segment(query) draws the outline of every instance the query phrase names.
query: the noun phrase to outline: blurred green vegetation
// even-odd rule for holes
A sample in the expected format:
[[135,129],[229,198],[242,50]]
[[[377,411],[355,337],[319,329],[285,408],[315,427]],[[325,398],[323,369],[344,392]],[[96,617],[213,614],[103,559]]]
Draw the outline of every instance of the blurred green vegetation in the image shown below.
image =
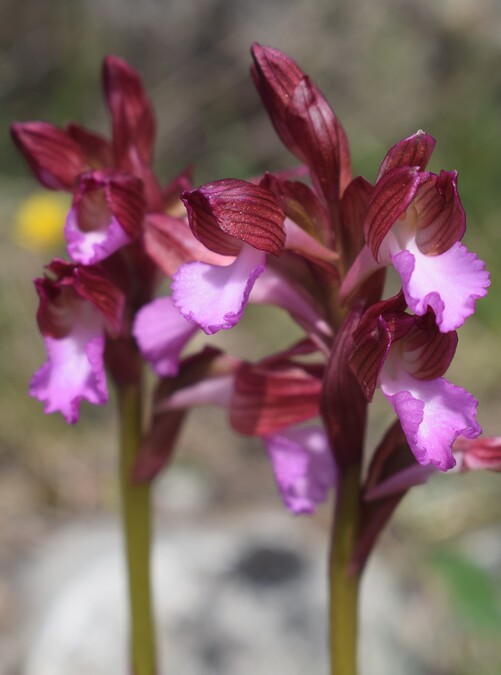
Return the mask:
[[440,549],[435,551],[431,561],[431,567],[438,573],[445,584],[456,620],[464,622],[466,627],[479,632],[487,631],[492,635],[498,634],[501,629],[501,602],[499,584],[496,579],[478,564],[459,553],[450,549]]

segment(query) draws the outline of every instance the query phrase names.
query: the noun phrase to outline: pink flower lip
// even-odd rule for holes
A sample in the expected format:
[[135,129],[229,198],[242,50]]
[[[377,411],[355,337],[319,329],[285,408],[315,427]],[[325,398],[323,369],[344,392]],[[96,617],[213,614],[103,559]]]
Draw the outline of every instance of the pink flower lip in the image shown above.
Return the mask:
[[217,332],[222,329],[230,329],[240,321],[255,282],[265,269],[265,254],[245,244],[236,259],[229,265],[221,267],[199,262],[187,263],[180,268],[173,277],[172,288],[174,304],[185,318],[197,324],[209,335]]
[[477,400],[465,390],[452,384],[443,378],[438,378],[431,380],[418,380],[400,370],[396,377],[390,379],[383,368],[381,376],[381,389],[397,413],[410,446],[419,463],[424,465],[434,463],[440,470],[445,471],[455,466],[456,462],[452,450],[454,442],[460,436],[471,439],[476,438],[482,431],[476,420]]
[[45,364],[34,374],[30,386],[30,395],[45,403],[45,413],[61,412],[68,423],[73,424],[78,420],[80,401],[86,400],[95,405],[100,405],[106,402],[108,397],[103,358],[105,337],[103,318],[91,304],[84,300],[78,300],[74,310],[73,325],[67,335],[61,338],[46,337],[45,342],[48,358]]
[[272,465],[273,471],[278,488],[285,506],[294,514],[310,514],[314,512],[317,505],[326,500],[329,489],[335,485],[336,479],[336,468],[325,430],[320,427],[313,426],[309,427],[294,427],[272,435],[265,436],[263,440]]

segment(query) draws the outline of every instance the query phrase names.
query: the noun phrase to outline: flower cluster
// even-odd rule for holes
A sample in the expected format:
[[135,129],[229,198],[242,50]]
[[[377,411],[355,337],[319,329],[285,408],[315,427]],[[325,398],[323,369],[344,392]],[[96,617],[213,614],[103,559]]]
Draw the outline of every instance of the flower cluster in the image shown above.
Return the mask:
[[[72,123],[62,130],[44,121],[12,124],[12,138],[37,178],[47,189],[67,191],[73,195],[64,230],[70,262],[57,259],[48,265],[45,277],[34,281],[40,300],[38,323],[46,345],[47,361],[31,380],[31,394],[43,402],[47,413],[60,411],[69,423],[77,422],[81,400],[102,405],[108,398],[105,364],[118,384],[138,377],[138,355],[133,335],[144,340],[146,357],[151,336],[150,324],[142,333],[141,309],[150,302],[158,285],[166,275],[170,277],[181,263],[202,258],[206,252],[188,228],[179,199],[180,192],[191,185],[188,172],[182,173],[163,188],[151,169],[155,131],[155,120],[152,107],[137,73],[119,58],[110,56],[104,61],[103,76],[104,91],[112,122],[111,141]],[[167,320],[171,352],[157,367],[162,375],[176,373],[180,350],[197,329],[169,305],[149,306],[149,315],[159,320],[152,322],[153,330],[162,331]]]
[[[472,395],[444,378],[457,346],[456,331],[474,311],[476,300],[486,294],[490,279],[483,263],[460,242],[465,232],[465,215],[459,198],[455,171],[431,172],[426,169],[436,141],[422,130],[394,145],[383,159],[374,185],[361,176],[353,177],[346,133],[319,89],[290,58],[275,49],[253,45],[253,80],[280,139],[302,164],[298,170],[279,175],[267,174],[251,181],[224,179],[182,193],[192,232],[209,250],[233,258],[231,264],[192,262],[182,266],[173,277],[173,302],[182,314],[209,334],[232,327],[240,320],[246,303],[267,301],[286,308],[308,335],[302,343],[257,364],[241,364],[231,379],[226,376],[227,395],[221,398],[217,377],[203,388],[193,387],[164,400],[164,409],[217,401],[227,405],[232,426],[241,433],[263,437],[285,504],[295,512],[311,511],[336,481],[336,474],[362,459],[367,404],[378,387],[396,412],[399,422],[380,447],[390,446],[394,473],[417,463],[446,471],[456,465],[455,450],[460,439],[472,441],[482,432],[476,418],[477,401]],[[402,289],[395,297],[383,299],[385,273],[392,266],[400,276]],[[321,414],[324,426],[302,424]],[[307,173],[309,183],[294,180]]]
[[[135,469],[138,479],[150,480],[169,458],[173,442],[188,409],[201,404],[223,405],[236,432],[263,438],[284,503],[294,512],[311,512],[347,468],[362,461],[368,403],[378,387],[399,417],[374,452],[364,488],[368,500],[359,544],[361,560],[404,491],[436,469],[449,470],[460,456],[462,468],[499,468],[499,442],[473,441],[480,435],[474,396],[444,378],[457,346],[456,331],[474,311],[476,300],[486,295],[489,279],[483,263],[461,243],[466,227],[454,172],[432,173],[426,169],[436,141],[422,130],[394,145],[383,159],[374,185],[361,176],[353,177],[345,131],[319,89],[291,59],[276,49],[253,45],[252,77],[279,138],[300,163],[299,168],[250,180],[224,179],[193,189],[188,173],[180,174],[163,189],[151,169],[155,124],[152,108],[137,74],[119,58],[107,57],[104,66],[104,90],[113,125],[111,142],[72,123],[63,130],[41,122],[13,124],[13,138],[40,182],[49,189],[71,191],[74,199],[64,227],[70,261],[53,260],[44,279],[35,280],[40,299],[38,322],[46,343],[48,361],[34,376],[30,392],[45,403],[46,412],[61,411],[69,422],[76,421],[81,398],[99,405],[107,399],[104,362],[117,384],[138,376],[141,355],[159,376],[151,422]],[[248,302],[272,304],[286,310],[304,331],[303,340],[256,363],[245,363],[210,346],[180,361],[184,347],[199,328],[209,335],[238,324]],[[401,292],[384,299],[385,274],[393,266],[401,280]],[[172,280],[170,296],[155,297],[158,285],[165,276]]]

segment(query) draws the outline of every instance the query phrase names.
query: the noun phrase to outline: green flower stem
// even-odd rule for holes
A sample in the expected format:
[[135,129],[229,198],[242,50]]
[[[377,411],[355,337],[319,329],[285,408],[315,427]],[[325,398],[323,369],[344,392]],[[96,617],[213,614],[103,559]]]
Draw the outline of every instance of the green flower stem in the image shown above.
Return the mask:
[[131,479],[131,472],[141,436],[141,423],[142,401],[140,383],[117,386],[120,418],[120,478],[122,497],[122,506],[127,562],[130,609],[130,635],[132,675],[156,675],[155,641],[151,594],[150,567],[151,524],[150,501],[150,484],[134,484]]
[[356,543],[359,523],[360,497],[360,466],[357,464],[343,471],[339,476],[334,516],[330,558],[330,651],[331,675],[357,675],[357,643],[359,575],[350,573],[349,567]]

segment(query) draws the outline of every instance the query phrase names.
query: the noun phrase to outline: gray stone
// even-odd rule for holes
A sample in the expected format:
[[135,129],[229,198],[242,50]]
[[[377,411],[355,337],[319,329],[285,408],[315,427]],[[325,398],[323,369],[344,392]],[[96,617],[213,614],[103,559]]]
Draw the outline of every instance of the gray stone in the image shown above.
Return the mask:
[[[193,519],[176,528],[161,528],[157,534],[153,557],[155,600],[157,608],[159,658],[167,673],[177,672],[186,675],[253,675],[257,672],[296,675],[327,672],[326,643],[326,542],[323,534],[307,519],[298,519],[279,511],[260,511],[208,519]],[[21,675],[105,675],[127,673],[125,577],[118,523],[101,521],[77,523],[53,536],[25,572],[21,592],[30,598],[32,622],[27,628],[25,657]],[[392,675],[412,672],[395,645],[401,601],[384,565],[377,561],[372,564],[364,587],[363,622],[364,647],[363,651],[364,673]]]

